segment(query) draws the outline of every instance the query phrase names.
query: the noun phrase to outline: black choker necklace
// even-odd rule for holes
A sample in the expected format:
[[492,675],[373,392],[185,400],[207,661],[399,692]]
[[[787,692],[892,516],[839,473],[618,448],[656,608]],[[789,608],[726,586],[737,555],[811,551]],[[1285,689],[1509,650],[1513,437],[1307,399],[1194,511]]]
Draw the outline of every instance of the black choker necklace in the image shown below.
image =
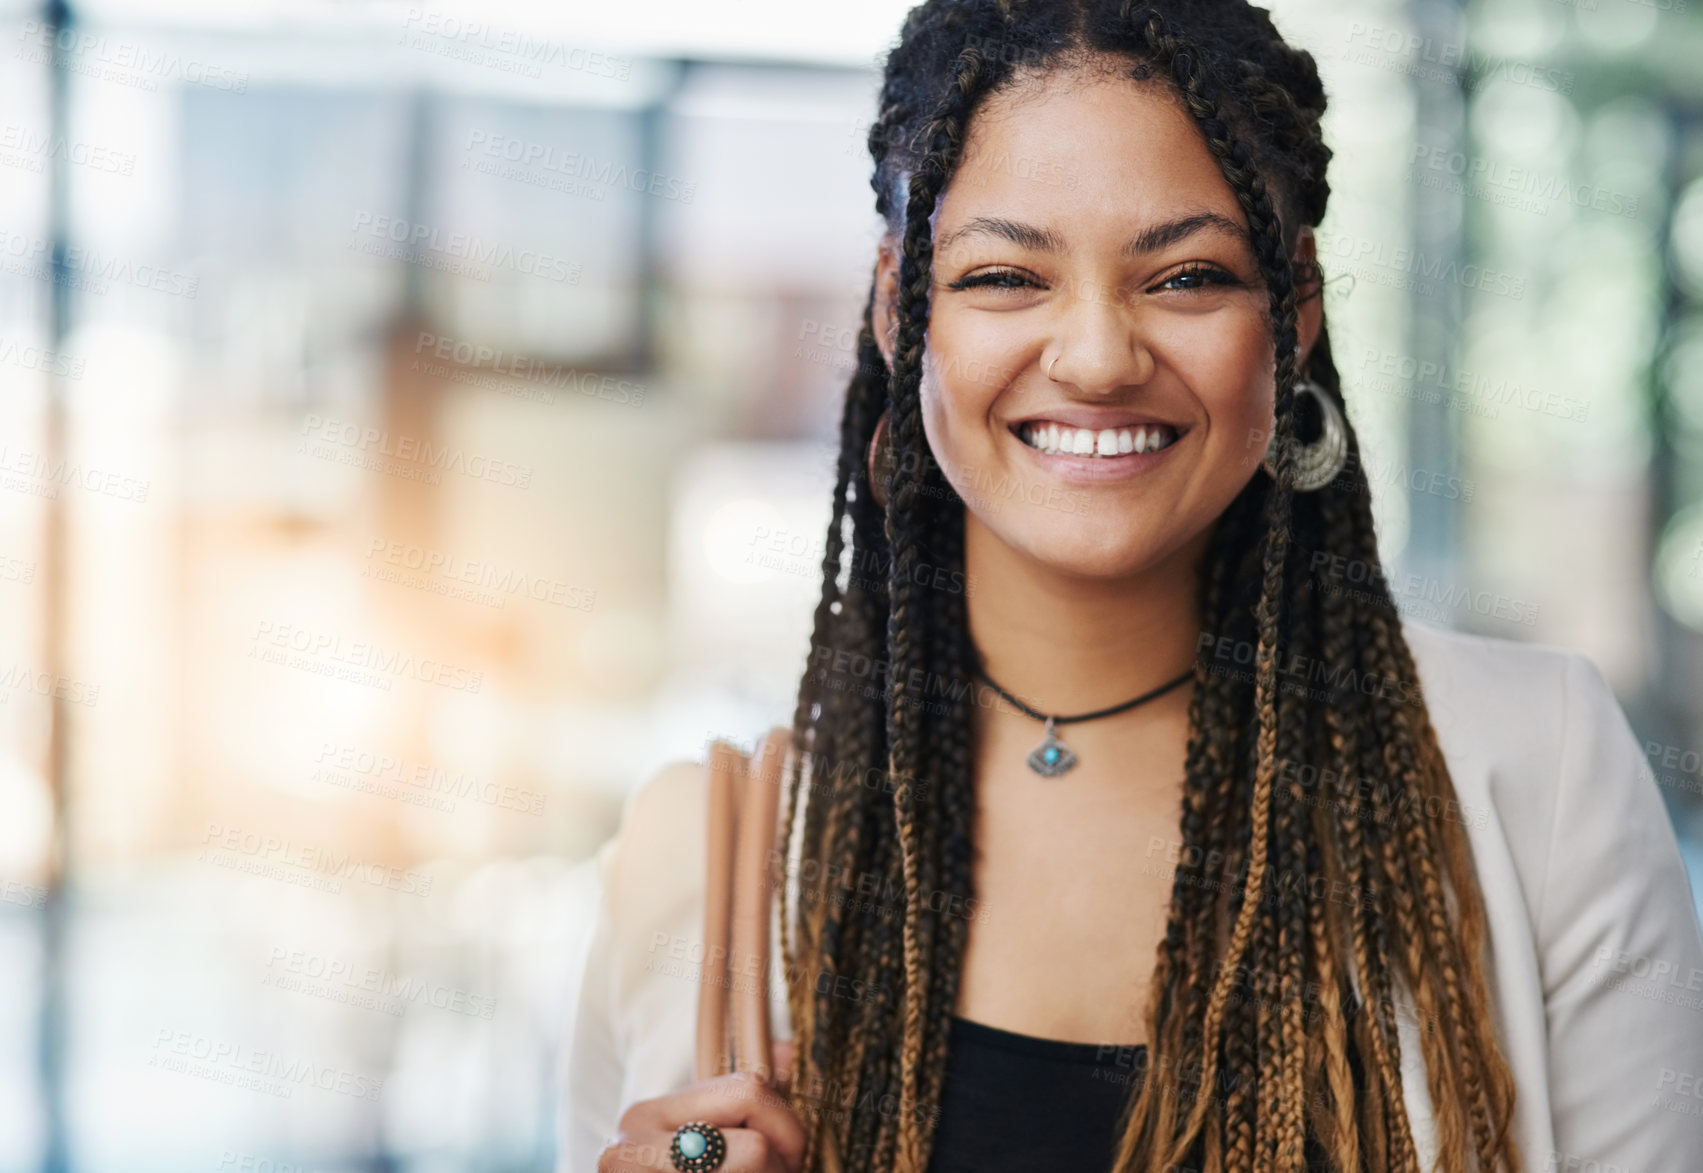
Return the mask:
[[1029,716],[1046,722],[1046,737],[1025,759],[1032,770],[1045,777],[1058,776],[1071,769],[1077,763],[1077,755],[1057,737],[1054,726],[1100,718],[1125,711],[1168,692],[1193,678],[1193,667],[1171,681],[1133,699],[1112,707],[1074,716],[1049,715],[1038,711],[1012,696],[991,679],[978,664],[974,672],[1003,698]]

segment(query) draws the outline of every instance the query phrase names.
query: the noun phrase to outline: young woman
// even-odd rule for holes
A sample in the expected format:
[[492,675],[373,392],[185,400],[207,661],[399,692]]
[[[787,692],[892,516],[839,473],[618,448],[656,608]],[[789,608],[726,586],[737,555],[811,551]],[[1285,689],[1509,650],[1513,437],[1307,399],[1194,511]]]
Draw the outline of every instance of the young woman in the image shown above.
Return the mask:
[[602,864],[605,892],[570,1057],[565,1159],[574,1169],[922,1170],[1618,1170],[1675,1173],[1703,1164],[1703,948],[1674,834],[1645,760],[1603,677],[1581,655],[1403,622],[1379,569],[1368,486],[1326,335],[1312,232],[1327,206],[1324,95],[1313,63],[1244,0],[929,0],[912,12],[888,61],[873,149],[876,207],[888,220],[843,418],[838,476],[811,653],[798,698],[781,832],[793,863],[777,909],[786,973],[774,1086],[738,1074],[692,1083],[696,986],[656,964],[666,945],[702,931],[704,768],[671,766],[636,795]]

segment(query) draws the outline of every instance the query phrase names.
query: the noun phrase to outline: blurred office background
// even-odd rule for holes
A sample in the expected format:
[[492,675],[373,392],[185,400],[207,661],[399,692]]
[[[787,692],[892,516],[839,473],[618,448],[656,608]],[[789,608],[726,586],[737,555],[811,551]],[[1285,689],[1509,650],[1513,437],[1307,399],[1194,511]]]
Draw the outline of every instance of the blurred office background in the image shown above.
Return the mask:
[[[903,0],[428,5],[103,0],[66,9],[0,0],[0,1013],[0,1172],[549,1171],[559,1064],[590,910],[589,857],[614,829],[622,798],[664,762],[786,719],[807,636],[838,411],[876,238],[865,146],[879,55],[900,24]],[[1278,0],[1279,24],[1318,57],[1329,89],[1334,195],[1322,239],[1335,350],[1372,468],[1384,544],[1405,610],[1432,623],[1581,649],[1602,666],[1634,720],[1698,875],[1703,765],[1703,12],[1685,0]]]

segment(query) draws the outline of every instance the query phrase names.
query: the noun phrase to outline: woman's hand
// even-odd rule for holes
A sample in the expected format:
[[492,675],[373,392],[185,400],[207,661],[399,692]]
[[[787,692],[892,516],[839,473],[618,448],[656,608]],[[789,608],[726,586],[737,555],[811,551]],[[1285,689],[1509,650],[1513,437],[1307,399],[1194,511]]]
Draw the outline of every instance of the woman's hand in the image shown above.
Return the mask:
[[619,1135],[599,1154],[597,1173],[625,1173],[630,1170],[674,1170],[669,1150],[676,1130],[689,1121],[704,1121],[719,1127],[726,1139],[727,1155],[716,1173],[796,1173],[803,1157],[804,1128],[784,1100],[792,1075],[794,1044],[790,1039],[772,1043],[775,1070],[773,1083],[766,1083],[751,1073],[728,1074],[700,1082],[676,1092],[628,1105],[618,1121]]

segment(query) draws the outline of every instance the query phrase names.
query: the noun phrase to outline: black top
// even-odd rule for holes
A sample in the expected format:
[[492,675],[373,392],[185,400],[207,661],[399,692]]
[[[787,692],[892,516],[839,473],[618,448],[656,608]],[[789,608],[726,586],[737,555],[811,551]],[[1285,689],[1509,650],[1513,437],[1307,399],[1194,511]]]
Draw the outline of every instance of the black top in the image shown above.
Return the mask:
[[1114,1127],[1132,1078],[1146,1058],[1144,1046],[1066,1042],[1016,1033],[953,1016],[946,1069],[929,1173],[997,1173],[1004,1170],[1054,1170],[1062,1172],[1110,1170],[1118,1136]]
[[[1098,1173],[1111,1169],[1119,1134],[1115,1124],[1132,1081],[1140,1080],[1147,1059],[1145,1046],[1066,1042],[1015,1033],[956,1016],[952,1018],[946,1071],[928,1173],[1000,1173],[1046,1169],[1050,1173]],[[1310,1170],[1331,1168],[1309,1127],[1304,1144],[1304,1165]],[[1350,1030],[1347,1055],[1357,1096],[1364,1090],[1364,1073]],[[1351,994],[1346,1010],[1351,1021],[1360,1005]],[[1365,1168],[1366,1148],[1361,1148],[1361,1166]]]

